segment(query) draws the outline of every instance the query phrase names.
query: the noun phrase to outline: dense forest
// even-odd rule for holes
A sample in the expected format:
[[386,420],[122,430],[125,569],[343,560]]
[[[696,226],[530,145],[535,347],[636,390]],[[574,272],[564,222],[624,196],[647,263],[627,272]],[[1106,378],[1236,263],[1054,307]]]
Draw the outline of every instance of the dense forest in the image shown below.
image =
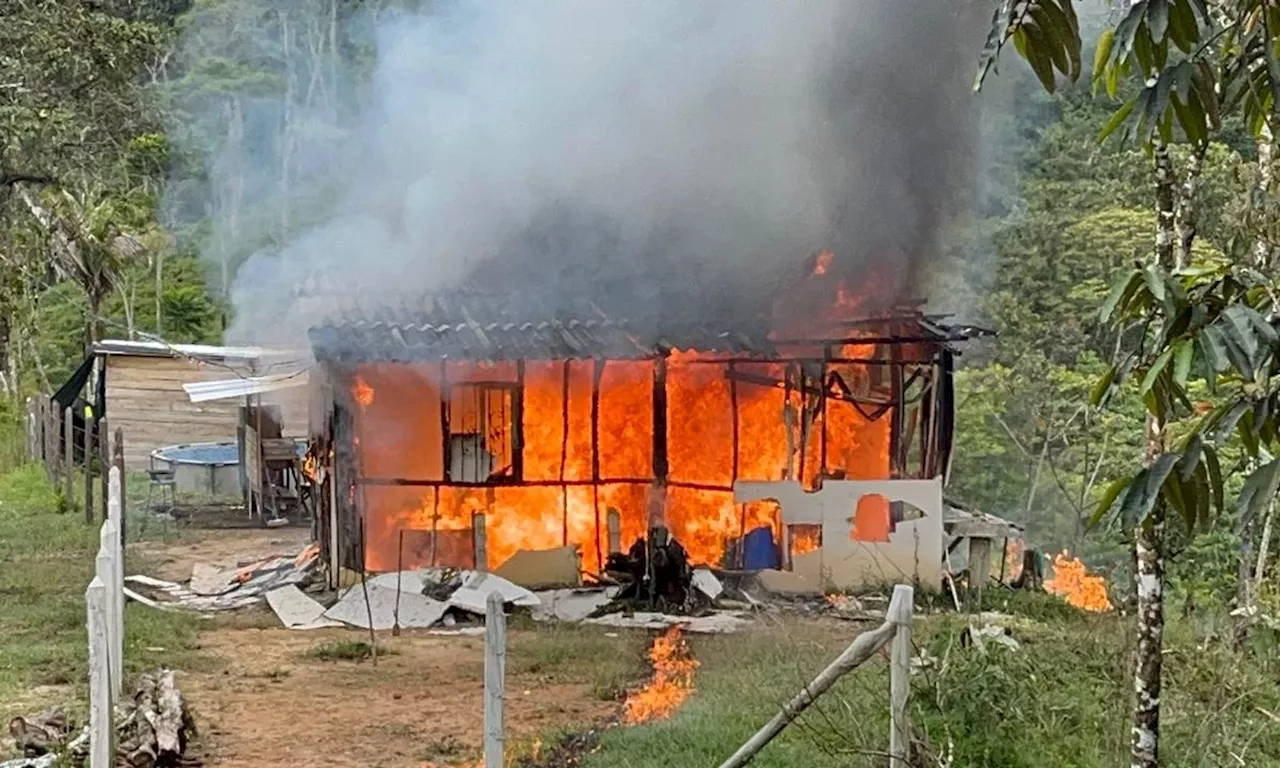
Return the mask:
[[[340,0],[159,0],[80,3],[16,0],[0,8],[0,70],[0,386],[11,403],[36,390],[49,391],[77,364],[86,342],[103,337],[161,338],[170,342],[218,342],[233,310],[226,294],[238,267],[254,252],[288,242],[323,216],[334,191],[311,183],[313,164],[338,137],[373,67],[369,27],[405,3]],[[1030,541],[1046,551],[1072,550],[1097,569],[1129,569],[1122,533],[1086,532],[1101,491],[1140,461],[1144,411],[1138,397],[1121,392],[1104,411],[1089,406],[1089,393],[1124,345],[1123,334],[1098,323],[1098,309],[1114,280],[1151,252],[1153,165],[1141,146],[1097,139],[1118,101],[1081,83],[1047,94],[1030,68],[1011,59],[995,93],[979,94],[982,155],[967,209],[952,218],[925,291],[939,309],[961,309],[962,319],[996,328],[1000,336],[965,349],[958,377],[958,443],[949,492],[958,500],[1026,524]],[[1205,263],[1234,254],[1259,224],[1254,144],[1243,129],[1226,127],[1205,152],[1198,196],[1199,225],[1192,258]],[[1211,529],[1175,545],[1190,554],[1176,559],[1170,578],[1187,594],[1231,599],[1235,581],[1221,576],[1240,548],[1235,522],[1223,516]]]

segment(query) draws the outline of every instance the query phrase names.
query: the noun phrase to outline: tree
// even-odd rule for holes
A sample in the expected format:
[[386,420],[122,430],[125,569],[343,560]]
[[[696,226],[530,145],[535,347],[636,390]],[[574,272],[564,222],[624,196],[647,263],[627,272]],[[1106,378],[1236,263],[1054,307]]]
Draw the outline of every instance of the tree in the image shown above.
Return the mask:
[[[1161,636],[1163,628],[1164,537],[1167,511],[1174,510],[1189,529],[1206,525],[1214,511],[1223,508],[1223,476],[1215,447],[1237,430],[1247,452],[1258,460],[1236,503],[1241,518],[1250,518],[1274,497],[1280,477],[1274,451],[1277,434],[1274,376],[1277,372],[1276,284],[1252,265],[1192,266],[1185,263],[1195,234],[1194,197],[1199,177],[1198,161],[1225,114],[1238,114],[1257,136],[1269,132],[1280,97],[1280,67],[1274,30],[1280,29],[1280,10],[1263,0],[1230,0],[1210,6],[1203,0],[1137,0],[1100,36],[1094,61],[1093,81],[1115,97],[1124,82],[1136,80],[1138,92],[1119,107],[1102,131],[1104,137],[1120,129],[1146,147],[1154,160],[1157,225],[1153,261],[1119,281],[1102,308],[1103,320],[1121,326],[1136,323],[1144,330],[1138,346],[1102,378],[1094,399],[1100,402],[1129,376],[1141,376],[1140,391],[1148,411],[1142,470],[1111,485],[1098,508],[1096,519],[1115,513],[1134,532],[1139,598],[1139,645],[1136,657],[1132,764],[1138,768],[1158,765]],[[1079,25],[1072,0],[1006,0],[998,4],[979,68],[979,87],[1004,46],[1011,41],[1050,92],[1060,74],[1074,81],[1082,72]],[[1169,145],[1180,137],[1192,146],[1192,162],[1181,206]],[[1222,404],[1206,409],[1191,402],[1189,388],[1193,374],[1204,378]],[[1170,450],[1169,426],[1180,419],[1193,419],[1185,436]]]

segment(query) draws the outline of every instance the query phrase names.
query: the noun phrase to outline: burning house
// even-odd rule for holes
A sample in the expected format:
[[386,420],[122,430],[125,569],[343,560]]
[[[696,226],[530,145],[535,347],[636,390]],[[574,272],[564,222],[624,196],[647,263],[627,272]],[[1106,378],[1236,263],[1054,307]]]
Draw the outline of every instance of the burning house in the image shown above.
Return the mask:
[[[577,546],[584,572],[601,573],[608,557],[662,525],[683,545],[692,563],[732,567],[752,566],[752,537],[777,542],[775,566],[812,553],[833,536],[831,523],[791,513],[780,493],[749,491],[766,483],[813,492],[853,481],[930,480],[939,490],[948,468],[953,439],[953,345],[979,333],[910,307],[871,312],[827,269],[831,256],[824,251],[788,281],[771,286],[758,322],[723,325],[674,313],[638,320],[615,316],[603,302],[531,312],[523,297],[517,314],[509,296],[463,289],[413,299],[397,310],[385,299],[374,312],[354,301],[335,306],[309,333],[316,366],[310,379],[312,439],[308,471],[320,481],[318,531],[325,558],[338,566],[377,572],[431,566],[496,568],[518,551]],[[875,494],[844,510],[842,539],[871,546],[890,542],[896,528],[921,512],[892,494]],[[942,556],[940,544],[920,557],[937,574]]]

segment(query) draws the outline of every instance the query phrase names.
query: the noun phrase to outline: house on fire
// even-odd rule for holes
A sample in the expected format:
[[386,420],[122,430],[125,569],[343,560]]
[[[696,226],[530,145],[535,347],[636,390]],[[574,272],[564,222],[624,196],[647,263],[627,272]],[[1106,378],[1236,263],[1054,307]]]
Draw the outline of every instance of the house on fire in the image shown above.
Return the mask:
[[[475,567],[475,530],[484,528],[483,566],[497,567],[519,550],[578,545],[584,570],[597,573],[609,552],[628,546],[657,523],[666,526],[697,563],[742,567],[749,533],[765,528],[785,566],[833,541],[830,526],[802,509],[791,516],[786,488],[825,492],[858,481],[915,480],[939,491],[951,460],[954,344],[982,333],[909,308],[869,313],[817,268],[795,284],[776,291],[758,322],[727,325],[659,317],[637,322],[589,302],[567,309],[513,311],[512,297],[462,290],[414,298],[398,310],[343,307],[309,331],[316,366],[311,375],[312,474],[322,481],[317,530],[325,558],[341,567],[381,571],[437,565]],[[845,511],[841,540],[888,546],[904,523],[931,513],[928,503],[876,491]]]

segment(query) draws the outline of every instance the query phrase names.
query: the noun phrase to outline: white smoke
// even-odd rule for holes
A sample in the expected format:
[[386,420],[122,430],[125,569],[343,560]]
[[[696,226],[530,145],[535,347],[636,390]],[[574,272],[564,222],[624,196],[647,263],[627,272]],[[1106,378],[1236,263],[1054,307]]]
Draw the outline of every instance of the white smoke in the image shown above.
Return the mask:
[[[387,14],[367,20],[377,65],[363,81],[345,62],[340,75],[323,75],[353,96],[320,116],[342,130],[342,139],[290,145],[304,156],[286,194],[297,197],[322,189],[342,191],[295,218],[320,216],[320,224],[256,254],[240,266],[230,292],[235,311],[229,341],[297,345],[320,310],[290,297],[301,282],[321,275],[331,287],[368,297],[445,288],[465,280],[548,301],[584,294],[619,313],[645,312],[665,294],[716,293],[800,261],[815,248],[831,247],[846,273],[889,268],[894,295],[912,293],[919,270],[935,256],[939,228],[969,187],[970,103],[968,91],[983,7],[922,0],[646,0],[641,3],[597,0],[456,0],[419,14]],[[254,138],[250,129],[233,148],[224,140],[205,147],[214,189],[250,187],[234,213],[277,195],[281,185],[271,172],[281,142]],[[227,194],[214,206],[220,253],[227,252]],[[226,115],[226,102],[210,100],[194,110]],[[349,48],[358,48],[360,24],[348,23]],[[259,96],[251,103],[280,115],[281,106]],[[234,168],[242,187],[225,183]]]

